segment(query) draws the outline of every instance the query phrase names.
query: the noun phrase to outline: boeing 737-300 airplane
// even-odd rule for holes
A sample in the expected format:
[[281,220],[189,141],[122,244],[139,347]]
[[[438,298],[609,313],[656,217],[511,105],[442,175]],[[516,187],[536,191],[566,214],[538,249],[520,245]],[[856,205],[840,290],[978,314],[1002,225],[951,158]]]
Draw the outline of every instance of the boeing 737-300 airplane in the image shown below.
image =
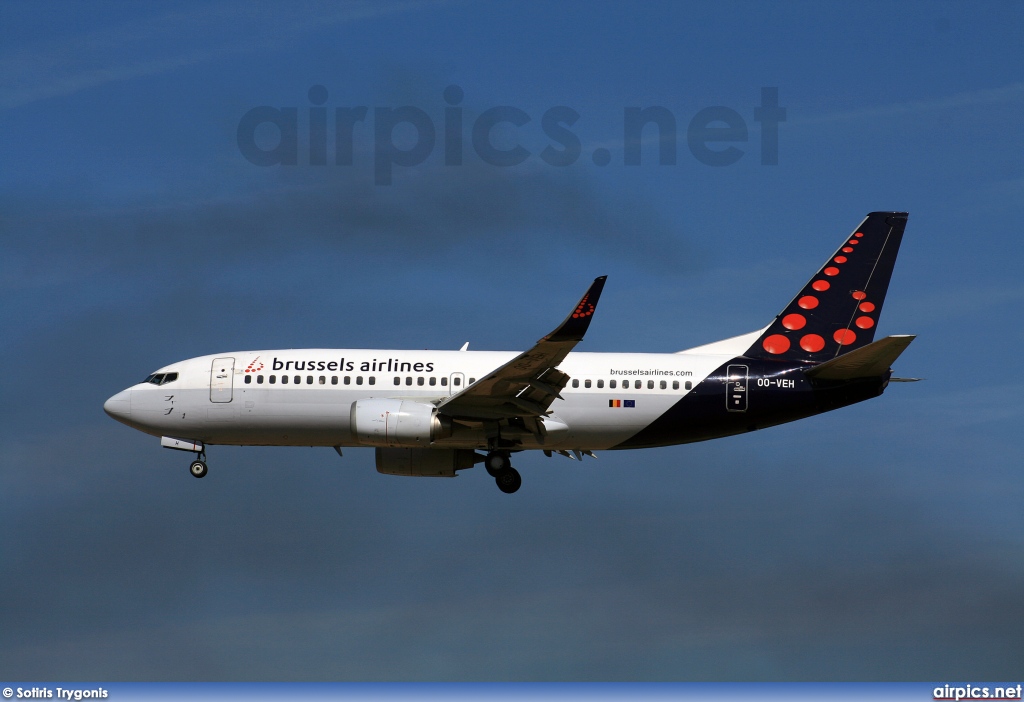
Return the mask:
[[503,492],[514,493],[521,485],[521,475],[511,466],[511,455],[526,449],[581,459],[594,451],[656,447],[707,440],[752,431],[832,410],[881,395],[892,379],[891,365],[915,337],[907,335],[873,339],[907,220],[906,212],[870,213],[768,326],[754,332],[672,354],[573,352],[591,323],[606,277],[597,278],[563,323],[525,352],[434,351],[318,349],[235,352],[195,358],[168,365],[106,401],[103,410],[123,424],[160,438],[164,447],[197,453],[189,470],[197,478],[206,476],[205,450],[208,445],[273,445],[341,447],[375,447],[377,471],[393,475],[450,477],[481,462]]

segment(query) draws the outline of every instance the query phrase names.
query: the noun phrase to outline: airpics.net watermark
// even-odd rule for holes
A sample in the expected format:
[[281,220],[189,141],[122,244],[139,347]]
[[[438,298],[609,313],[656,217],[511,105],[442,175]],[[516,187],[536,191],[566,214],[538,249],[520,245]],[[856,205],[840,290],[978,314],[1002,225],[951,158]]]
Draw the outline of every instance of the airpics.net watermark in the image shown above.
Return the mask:
[[[320,84],[308,88],[308,108],[260,106],[247,110],[237,125],[237,142],[240,153],[252,164],[263,167],[300,165],[300,157],[309,166],[353,166],[356,139],[372,140],[375,185],[391,185],[395,167],[414,167],[427,161],[441,140],[445,167],[461,167],[467,160],[465,137],[468,126],[472,151],[479,162],[497,167],[514,167],[536,156],[548,166],[565,167],[577,163],[585,146],[572,128],[582,116],[570,106],[553,106],[542,113],[539,126],[549,143],[535,154],[514,138],[534,120],[528,112],[510,105],[496,106],[477,114],[469,126],[461,106],[465,92],[455,84],[443,89],[444,114],[440,131],[428,111],[416,106],[374,107],[371,120],[368,106],[327,107],[328,90]],[[726,106],[710,106],[699,110],[687,123],[685,135],[687,149],[697,162],[714,167],[730,166],[740,160],[746,152],[735,145],[749,142],[747,119],[738,111]],[[624,107],[622,118],[622,165],[641,166],[644,144],[654,144],[660,166],[677,165],[678,135],[676,114],[663,106]],[[759,123],[760,165],[777,166],[779,154],[779,123],[786,121],[786,109],[779,106],[778,87],[761,87],[760,104],[753,106],[752,121]],[[600,146],[590,149],[591,162],[600,167],[613,163],[612,149]],[[334,154],[328,155],[329,116],[333,111]],[[300,110],[303,133],[309,140],[300,150]],[[499,128],[506,138],[496,145],[495,133]],[[396,131],[410,138],[396,139]],[[644,140],[644,133],[657,136]]]

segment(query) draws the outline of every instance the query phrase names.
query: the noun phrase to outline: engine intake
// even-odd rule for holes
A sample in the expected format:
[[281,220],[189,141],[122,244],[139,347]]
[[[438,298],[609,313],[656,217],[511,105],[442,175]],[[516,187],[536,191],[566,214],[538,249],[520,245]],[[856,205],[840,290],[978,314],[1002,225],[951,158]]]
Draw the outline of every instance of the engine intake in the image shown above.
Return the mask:
[[450,418],[437,414],[437,409],[432,405],[412,401],[386,398],[369,398],[353,402],[350,413],[350,426],[358,441],[363,445],[381,447],[427,447],[434,441],[451,436],[452,430]]

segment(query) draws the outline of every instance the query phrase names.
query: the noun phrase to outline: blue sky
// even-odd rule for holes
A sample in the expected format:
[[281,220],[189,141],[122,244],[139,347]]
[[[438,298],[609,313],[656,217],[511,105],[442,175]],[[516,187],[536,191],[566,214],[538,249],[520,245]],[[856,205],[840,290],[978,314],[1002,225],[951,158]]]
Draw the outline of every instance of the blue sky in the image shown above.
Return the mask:
[[[1021,340],[1024,197],[1024,7],[1019,3],[789,4],[445,3],[416,2],[222,4],[5,4],[0,7],[0,270],[0,437],[0,679],[704,680],[1000,678],[1016,673],[1024,653],[1024,480],[1020,472],[1021,385],[1013,368]],[[585,351],[674,351],[766,325],[865,213],[884,208],[911,212],[879,332],[919,334],[896,370],[928,381],[893,387],[880,399],[787,426],[706,444],[603,455],[582,465],[536,455],[519,459],[525,487],[510,500],[473,471],[451,482],[378,476],[367,450],[216,448],[207,480],[191,480],[183,458],[102,415],[103,399],[173,360],[233,349],[307,347],[523,349],[557,323],[595,275],[610,275]],[[377,109],[422,108],[438,127],[438,143],[422,164],[395,168],[391,186],[374,185],[373,120]],[[298,108],[300,157],[297,166],[256,167],[239,153],[236,131],[244,113],[260,105]],[[308,90],[325,86],[327,108],[368,106],[368,120],[355,128],[353,165],[309,165]],[[693,157],[686,145],[686,126],[701,109],[734,109],[749,130],[737,163],[713,168]],[[652,105],[670,110],[679,128],[676,165],[659,165],[655,132],[645,130],[641,166],[623,165],[623,110]],[[472,151],[470,124],[493,106],[516,106],[531,122],[494,130],[496,146],[529,148],[531,157],[512,168],[488,165]],[[544,112],[557,105],[575,109],[581,156],[566,168],[542,162]],[[756,109],[764,86],[776,88],[787,119],[779,127],[778,166],[762,166]],[[460,86],[465,127],[463,165],[444,165],[444,88]],[[400,126],[394,143],[409,149],[417,133]],[[591,155],[603,147],[612,159],[598,167]]]

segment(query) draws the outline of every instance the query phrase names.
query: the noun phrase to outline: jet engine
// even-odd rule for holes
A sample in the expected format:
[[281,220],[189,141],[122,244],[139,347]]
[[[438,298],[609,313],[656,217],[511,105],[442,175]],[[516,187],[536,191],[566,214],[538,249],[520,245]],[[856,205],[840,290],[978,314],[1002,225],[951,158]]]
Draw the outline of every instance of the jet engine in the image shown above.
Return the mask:
[[350,413],[350,425],[353,433],[361,444],[369,446],[422,448],[430,446],[433,441],[451,436],[452,431],[451,420],[443,415],[439,415],[436,408],[431,405],[412,401],[386,398],[369,398],[353,402]]

